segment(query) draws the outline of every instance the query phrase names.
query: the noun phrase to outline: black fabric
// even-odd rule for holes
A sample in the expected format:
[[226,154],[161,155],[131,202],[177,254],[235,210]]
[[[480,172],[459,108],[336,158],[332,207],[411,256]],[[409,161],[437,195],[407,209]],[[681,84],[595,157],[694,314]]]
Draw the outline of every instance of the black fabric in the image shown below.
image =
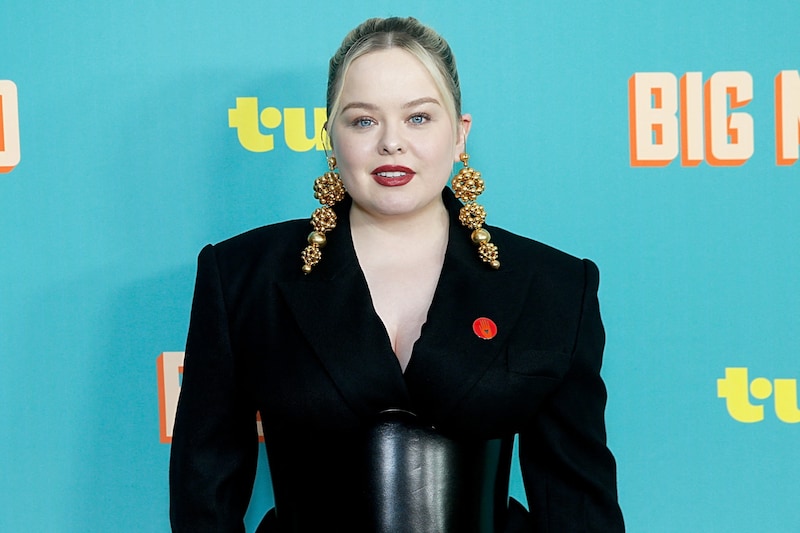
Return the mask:
[[[256,460],[255,413],[260,410],[278,510],[290,506],[337,522],[337,495],[357,492],[358,486],[347,465],[359,457],[348,436],[369,426],[377,414],[390,408],[412,411],[447,435],[479,440],[508,439],[519,433],[519,457],[530,513],[511,502],[506,531],[617,533],[624,530],[616,493],[615,462],[606,445],[604,418],[606,391],[600,375],[604,337],[597,296],[599,279],[596,265],[495,227],[488,227],[500,252],[501,270],[495,271],[479,260],[468,231],[457,222],[459,203],[447,188],[442,195],[452,219],[444,265],[428,315],[404,373],[374,308],[352,244],[345,202],[339,210],[339,226],[329,234],[322,260],[309,275],[302,274],[299,256],[310,228],[308,221],[293,221],[260,228],[201,251],[170,464],[171,518],[174,532],[240,531],[253,482]],[[487,341],[472,331],[473,321],[484,316],[495,321],[498,335]],[[308,500],[281,501],[284,485],[294,483]],[[286,465],[274,461],[288,450],[306,459]],[[266,517],[260,531],[276,531],[272,513]],[[315,491],[335,495],[327,500]]]

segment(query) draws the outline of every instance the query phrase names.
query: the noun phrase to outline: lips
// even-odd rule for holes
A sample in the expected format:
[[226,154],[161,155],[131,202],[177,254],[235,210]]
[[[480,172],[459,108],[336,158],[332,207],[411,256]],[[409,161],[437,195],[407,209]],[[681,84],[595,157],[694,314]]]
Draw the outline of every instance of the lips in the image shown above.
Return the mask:
[[407,167],[394,165],[384,165],[374,169],[371,173],[374,180],[380,185],[388,187],[393,187],[402,186],[408,183],[414,178],[415,174],[413,170]]

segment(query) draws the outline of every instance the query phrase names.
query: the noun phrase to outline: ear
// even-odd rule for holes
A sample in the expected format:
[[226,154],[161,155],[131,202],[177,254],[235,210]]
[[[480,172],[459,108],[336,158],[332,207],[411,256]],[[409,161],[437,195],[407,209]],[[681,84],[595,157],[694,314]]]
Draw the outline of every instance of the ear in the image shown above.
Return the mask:
[[457,124],[457,135],[454,153],[454,162],[460,162],[460,155],[466,151],[466,143],[472,124],[472,118],[470,114],[463,114]]
[[329,155],[335,156],[334,151],[333,144],[333,140],[329,134],[328,128],[329,124],[327,120],[323,125],[320,131],[320,138],[324,146],[329,146],[331,150],[331,154]]

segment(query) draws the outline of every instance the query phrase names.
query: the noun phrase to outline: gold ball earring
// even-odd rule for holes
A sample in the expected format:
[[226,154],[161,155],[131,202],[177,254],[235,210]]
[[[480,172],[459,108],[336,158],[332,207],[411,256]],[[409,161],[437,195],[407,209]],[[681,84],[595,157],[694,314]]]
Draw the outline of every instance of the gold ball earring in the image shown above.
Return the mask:
[[308,244],[300,255],[303,261],[302,271],[306,274],[310,273],[312,269],[322,258],[321,249],[327,241],[325,233],[336,227],[337,218],[332,206],[343,199],[346,191],[343,183],[336,170],[336,157],[330,156],[327,160],[329,170],[315,180],[314,185],[314,196],[323,205],[313,212],[310,222],[314,229],[307,237]]
[[499,269],[500,265],[497,246],[490,242],[491,237],[488,231],[482,227],[486,219],[486,213],[485,208],[475,201],[480,194],[484,192],[485,185],[480,172],[468,166],[469,154],[461,153],[460,159],[464,165],[454,177],[452,181],[452,186],[455,196],[465,204],[460,210],[459,219],[462,224],[472,230],[471,239],[478,247],[479,256],[483,262],[488,263],[494,269]]

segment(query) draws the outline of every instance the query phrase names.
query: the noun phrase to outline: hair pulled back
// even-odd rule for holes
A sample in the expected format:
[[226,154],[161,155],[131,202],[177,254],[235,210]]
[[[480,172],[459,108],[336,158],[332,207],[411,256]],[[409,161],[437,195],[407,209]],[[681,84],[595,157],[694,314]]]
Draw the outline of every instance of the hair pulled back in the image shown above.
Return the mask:
[[[449,45],[437,32],[412,17],[370,18],[348,33],[339,48],[330,60],[326,99],[328,120],[329,125],[334,121],[339,110],[341,90],[347,71],[354,60],[371,52],[393,48],[398,48],[408,52],[418,59],[430,74],[444,101],[443,104],[452,116],[454,127],[461,114],[461,93],[455,58]],[[328,127],[329,135],[332,128]]]

